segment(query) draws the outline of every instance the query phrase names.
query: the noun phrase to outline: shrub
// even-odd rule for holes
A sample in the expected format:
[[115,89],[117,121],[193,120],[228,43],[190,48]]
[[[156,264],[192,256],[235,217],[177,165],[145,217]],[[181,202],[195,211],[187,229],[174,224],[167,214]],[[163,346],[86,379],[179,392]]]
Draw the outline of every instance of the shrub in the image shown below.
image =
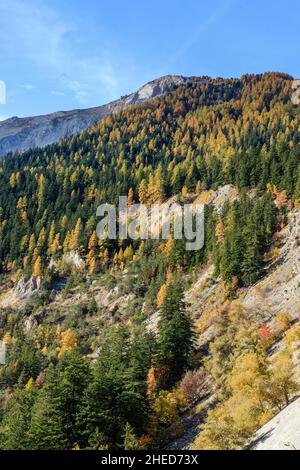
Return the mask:
[[196,370],[192,371],[188,371],[184,376],[181,382],[181,389],[188,404],[191,405],[197,401],[205,396],[208,392],[209,388],[207,375],[204,371],[200,370]]

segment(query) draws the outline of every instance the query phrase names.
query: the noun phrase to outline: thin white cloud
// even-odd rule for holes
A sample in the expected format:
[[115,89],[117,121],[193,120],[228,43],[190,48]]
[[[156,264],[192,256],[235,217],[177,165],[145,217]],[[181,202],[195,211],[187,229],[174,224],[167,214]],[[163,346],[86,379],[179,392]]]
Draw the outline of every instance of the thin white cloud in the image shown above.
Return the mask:
[[[121,88],[119,80],[120,75],[118,65],[111,63],[116,58],[113,52],[105,49],[95,52],[95,56],[85,55],[84,51],[74,48],[74,37],[80,36],[80,25],[73,24],[67,19],[61,17],[58,12],[48,6],[40,0],[0,0],[0,37],[1,45],[16,61],[25,60],[32,64],[48,77],[59,82],[62,73],[69,77],[69,83],[63,83],[66,88],[64,92],[68,90],[81,105],[87,105],[91,96],[107,96],[107,100],[115,98]],[[29,84],[23,88],[29,90]]]
[[12,0],[8,1],[0,1],[0,7],[1,43],[11,50],[13,56],[17,53],[22,52],[26,54],[26,59],[43,66],[56,66],[62,63],[64,57],[63,42],[64,36],[70,31],[70,27],[59,16],[55,11],[49,8],[38,0]]
[[35,85],[29,84],[18,84],[18,87],[29,91],[34,90],[36,88]]
[[74,95],[76,99],[79,103],[83,105],[87,105],[88,104],[88,100],[90,96],[89,87],[87,84],[71,78],[68,75],[64,74],[60,77],[60,79],[63,87],[67,90],[71,91]]
[[51,95],[56,96],[65,96],[65,93],[61,91],[56,90],[52,90],[51,93]]
[[8,117],[3,115],[0,115],[0,122],[5,120],[9,118]]

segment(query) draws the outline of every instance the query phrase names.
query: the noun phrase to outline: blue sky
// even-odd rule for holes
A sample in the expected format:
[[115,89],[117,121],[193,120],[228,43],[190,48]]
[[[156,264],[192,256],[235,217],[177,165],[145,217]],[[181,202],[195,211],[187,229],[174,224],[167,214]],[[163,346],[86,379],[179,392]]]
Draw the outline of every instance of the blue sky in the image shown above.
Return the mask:
[[61,110],[96,106],[133,91],[149,80],[165,74],[202,75],[232,77],[247,73],[258,73],[266,71],[284,71],[300,78],[299,46],[300,42],[300,4],[299,0],[187,0],[126,0],[0,0],[0,80],[5,80],[7,91],[6,105],[0,105],[0,120],[15,115],[22,116],[40,114]]

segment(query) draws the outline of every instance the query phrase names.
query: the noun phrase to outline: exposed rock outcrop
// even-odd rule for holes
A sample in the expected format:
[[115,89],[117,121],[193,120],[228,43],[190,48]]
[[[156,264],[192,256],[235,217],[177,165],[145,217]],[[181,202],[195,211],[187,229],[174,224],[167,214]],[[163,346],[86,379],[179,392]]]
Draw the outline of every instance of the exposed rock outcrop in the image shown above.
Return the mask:
[[251,450],[300,450],[300,398],[298,398],[279,413],[258,431],[250,447]]
[[74,267],[76,270],[81,271],[84,269],[85,265],[85,263],[83,259],[82,259],[77,251],[73,251],[66,253],[63,257],[63,261],[69,266]]
[[254,286],[247,291],[243,302],[245,306],[251,309],[255,309],[266,320],[270,320],[277,314],[281,312],[288,312],[296,318],[300,311],[300,300],[299,296],[300,278],[300,210],[298,209],[290,214],[288,225],[281,231],[281,241],[280,254],[271,264],[268,268],[268,272],[266,276]]
[[134,293],[124,294],[126,295],[120,295],[118,285],[112,289],[108,291],[109,290],[101,290],[93,295],[98,307],[105,307],[110,315],[116,313],[120,309],[126,308],[131,301],[136,297]]
[[44,310],[40,310],[40,311],[30,314],[28,318],[27,316],[24,321],[24,328],[26,332],[34,330],[38,327],[38,325],[42,323],[45,317],[46,313]]
[[15,293],[18,299],[23,300],[28,300],[34,294],[40,292],[44,290],[44,282],[41,277],[37,276],[37,277],[33,276],[32,275],[30,279],[27,279],[23,277],[22,277],[18,283],[15,289]]
[[295,105],[299,105],[300,103],[300,80],[294,80],[292,86],[293,93],[292,96],[292,103]]
[[25,277],[22,277],[14,288],[11,288],[0,296],[0,308],[11,307],[20,307],[25,305],[30,299],[33,295],[44,290],[45,290],[45,281],[40,277],[33,276],[27,280]]
[[105,105],[97,107],[81,110],[61,111],[46,115],[21,118],[13,117],[4,121],[0,122],[0,158],[5,156],[8,152],[24,151],[30,148],[41,147],[51,144],[71,135],[78,133],[87,129],[104,117],[112,114],[133,105],[145,102],[156,97],[160,96],[174,87],[186,82],[188,80],[204,80],[200,78],[187,78],[180,76],[165,76],[150,82],[143,86],[136,92]]
[[0,343],[0,365],[2,365],[6,364],[6,350],[5,345],[2,340]]

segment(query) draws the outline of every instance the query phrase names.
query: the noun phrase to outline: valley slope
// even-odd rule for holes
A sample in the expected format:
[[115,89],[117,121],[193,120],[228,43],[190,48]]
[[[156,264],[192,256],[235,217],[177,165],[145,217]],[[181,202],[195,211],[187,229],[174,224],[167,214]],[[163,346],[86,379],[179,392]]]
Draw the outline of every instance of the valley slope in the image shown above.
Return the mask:
[[[134,98],[129,107],[110,114],[84,131],[47,146],[9,155],[0,162],[0,334],[8,354],[0,369],[0,449],[156,449],[172,445],[191,426],[180,445],[200,449],[240,449],[248,446],[256,432],[296,397],[299,390],[300,299],[299,295],[300,159],[300,112],[293,78],[281,72],[247,76],[235,79],[182,79],[158,97],[152,84]],[[147,205],[176,202],[180,205],[197,203],[205,205],[205,242],[202,249],[194,252],[185,250],[185,239],[146,240],[98,239],[96,209],[102,203],[118,204],[119,195],[127,195],[129,208],[136,202]]]

